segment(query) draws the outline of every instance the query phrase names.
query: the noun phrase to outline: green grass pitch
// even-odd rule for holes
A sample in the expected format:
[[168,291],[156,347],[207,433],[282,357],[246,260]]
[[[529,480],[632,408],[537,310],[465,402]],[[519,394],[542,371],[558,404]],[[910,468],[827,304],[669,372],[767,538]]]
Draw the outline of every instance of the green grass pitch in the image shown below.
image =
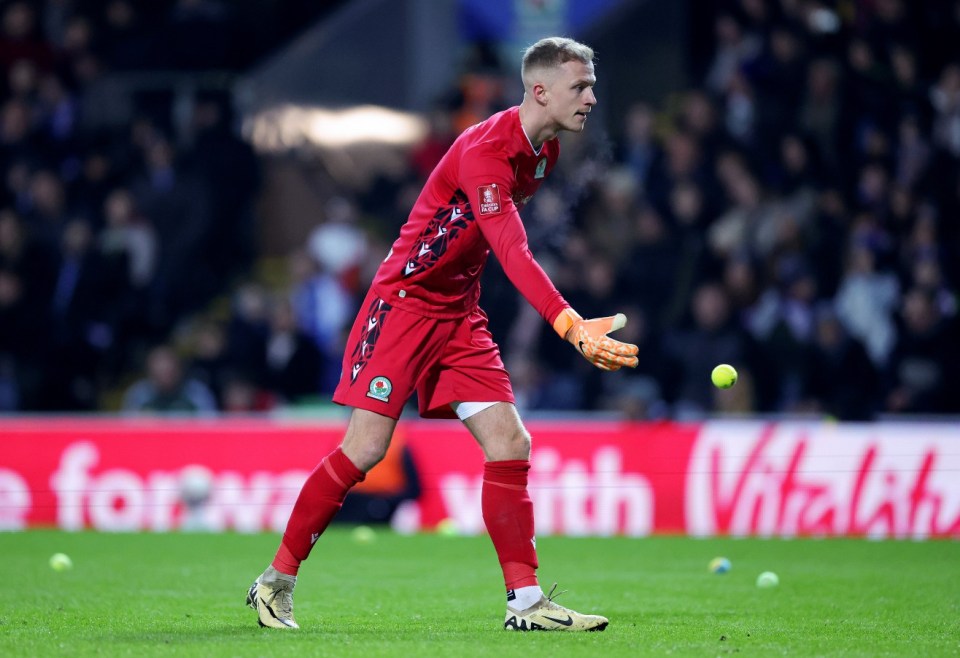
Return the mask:
[[[278,535],[198,534],[104,534],[37,531],[0,534],[0,557],[5,586],[0,605],[0,656],[350,656],[600,656],[604,658],[651,655],[934,656],[960,655],[960,542],[650,538],[539,538],[540,575],[547,587],[556,579],[567,592],[558,601],[575,609],[605,614],[612,622],[604,634],[512,633],[501,630],[505,602],[496,557],[487,537],[399,536],[380,529],[372,543],[355,543],[348,529],[335,527],[324,536],[301,571],[295,610],[301,631],[277,631],[257,628],[254,612],[242,606],[247,586],[272,557]],[[754,586],[756,576],[765,569],[779,573],[781,586],[765,591]],[[47,564],[53,552],[65,552],[73,558],[74,569],[56,573]],[[708,561],[721,554],[731,560],[734,568],[724,576],[708,573]]]

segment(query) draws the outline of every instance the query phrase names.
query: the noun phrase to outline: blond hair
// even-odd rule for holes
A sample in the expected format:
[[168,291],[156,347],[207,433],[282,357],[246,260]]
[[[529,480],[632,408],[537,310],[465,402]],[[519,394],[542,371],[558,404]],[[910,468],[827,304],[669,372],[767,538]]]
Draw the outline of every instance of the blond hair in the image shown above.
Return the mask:
[[521,76],[526,87],[530,84],[529,75],[533,69],[546,69],[558,67],[569,61],[579,61],[586,64],[592,63],[594,59],[594,50],[586,45],[566,37],[548,37],[540,40],[528,47],[524,53],[521,68]]

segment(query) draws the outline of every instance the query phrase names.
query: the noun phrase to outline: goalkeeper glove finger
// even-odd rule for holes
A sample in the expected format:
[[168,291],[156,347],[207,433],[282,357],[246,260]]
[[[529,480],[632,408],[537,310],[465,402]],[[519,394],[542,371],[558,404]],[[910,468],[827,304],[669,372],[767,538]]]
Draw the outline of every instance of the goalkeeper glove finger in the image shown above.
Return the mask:
[[605,370],[616,370],[623,366],[637,367],[638,363],[637,355],[638,349],[636,345],[618,341],[606,335],[611,332],[624,327],[627,320],[625,315],[619,313],[614,316],[585,320],[568,307],[554,322],[554,328],[559,332],[564,329],[563,337],[578,349],[584,357],[596,366]]
[[599,359],[595,360],[591,360],[591,363],[598,368],[602,370],[609,371],[615,371],[620,370],[622,366],[615,363],[612,363],[603,359]]

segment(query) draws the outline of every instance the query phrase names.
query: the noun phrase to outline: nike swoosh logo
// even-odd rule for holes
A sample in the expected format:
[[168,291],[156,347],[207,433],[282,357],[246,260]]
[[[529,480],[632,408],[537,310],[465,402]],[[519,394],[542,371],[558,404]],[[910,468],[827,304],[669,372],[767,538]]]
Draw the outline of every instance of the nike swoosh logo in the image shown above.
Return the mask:
[[583,350],[584,343],[583,341],[579,341],[579,345],[578,346],[581,352],[581,353],[585,354],[584,349]]
[[568,616],[566,620],[563,620],[544,616],[545,620],[546,619],[565,626],[571,626],[573,622],[572,616]]

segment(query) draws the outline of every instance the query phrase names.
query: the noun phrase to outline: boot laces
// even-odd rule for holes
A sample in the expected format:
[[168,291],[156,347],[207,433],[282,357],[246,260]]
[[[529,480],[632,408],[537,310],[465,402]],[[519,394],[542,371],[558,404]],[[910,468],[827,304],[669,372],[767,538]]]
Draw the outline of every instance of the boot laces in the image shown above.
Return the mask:
[[545,605],[552,609],[563,608],[559,604],[555,603],[555,599],[568,591],[569,590],[563,590],[555,594],[558,584],[554,583],[546,596],[546,600]]

